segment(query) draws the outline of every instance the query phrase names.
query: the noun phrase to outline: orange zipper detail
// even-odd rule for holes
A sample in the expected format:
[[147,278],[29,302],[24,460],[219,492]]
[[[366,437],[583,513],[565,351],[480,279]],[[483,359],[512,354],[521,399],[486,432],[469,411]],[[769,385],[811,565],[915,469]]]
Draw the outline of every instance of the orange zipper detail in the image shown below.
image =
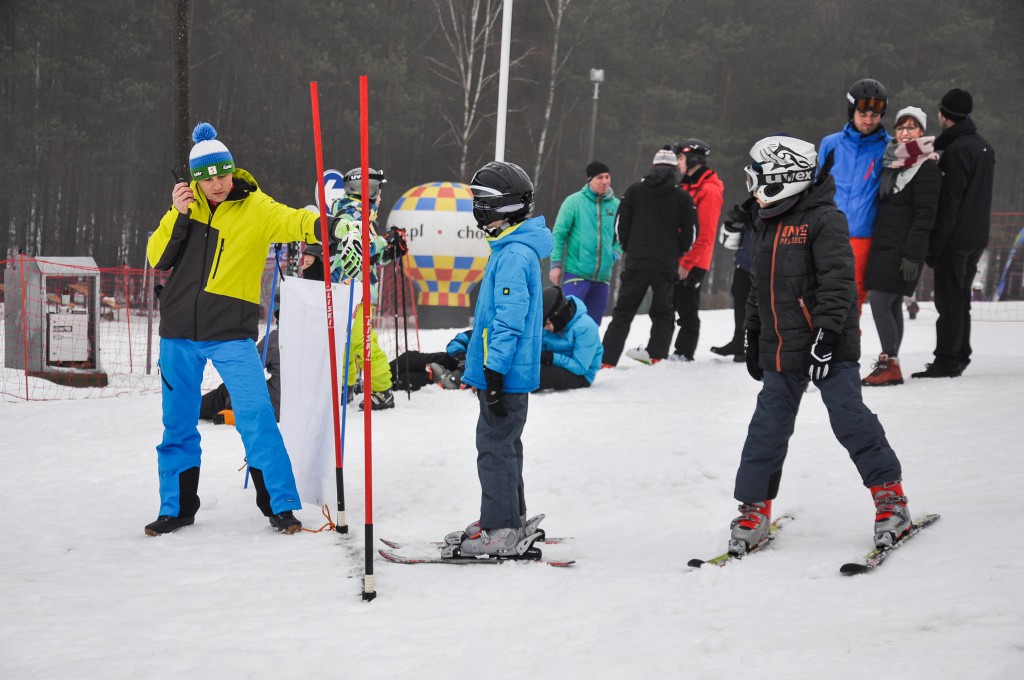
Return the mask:
[[810,329],[813,331],[813,327],[814,328],[811,316],[807,308],[803,297],[799,295],[798,299],[801,309]]

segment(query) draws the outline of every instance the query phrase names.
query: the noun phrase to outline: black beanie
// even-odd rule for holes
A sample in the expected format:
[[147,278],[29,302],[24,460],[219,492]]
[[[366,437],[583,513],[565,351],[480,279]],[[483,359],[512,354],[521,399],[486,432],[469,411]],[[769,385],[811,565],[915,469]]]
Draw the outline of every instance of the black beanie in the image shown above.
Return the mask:
[[586,176],[588,181],[589,181],[598,175],[606,173],[610,173],[609,167],[605,164],[599,161],[593,161],[586,166]]
[[964,90],[954,88],[946,93],[942,98],[939,107],[940,112],[948,119],[958,122],[966,118],[969,118],[973,109],[973,99],[970,93]]

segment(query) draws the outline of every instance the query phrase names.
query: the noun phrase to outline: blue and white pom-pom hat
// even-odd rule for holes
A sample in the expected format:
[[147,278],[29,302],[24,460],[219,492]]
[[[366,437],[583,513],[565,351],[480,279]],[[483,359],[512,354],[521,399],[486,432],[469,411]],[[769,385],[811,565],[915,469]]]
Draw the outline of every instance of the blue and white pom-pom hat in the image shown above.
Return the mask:
[[234,172],[235,166],[231,153],[223,143],[216,140],[217,132],[210,123],[202,122],[194,129],[192,137],[195,144],[190,153],[189,164],[192,179],[201,180]]

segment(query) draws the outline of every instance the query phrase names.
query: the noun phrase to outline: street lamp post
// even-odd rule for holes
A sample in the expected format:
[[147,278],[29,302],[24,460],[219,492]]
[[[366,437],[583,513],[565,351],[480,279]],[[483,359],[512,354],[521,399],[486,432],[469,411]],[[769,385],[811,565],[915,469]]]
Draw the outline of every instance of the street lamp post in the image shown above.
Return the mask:
[[604,81],[604,69],[590,69],[590,80],[594,85],[592,116],[587,157],[588,162],[594,160],[593,156],[597,115],[599,91],[600,84]]

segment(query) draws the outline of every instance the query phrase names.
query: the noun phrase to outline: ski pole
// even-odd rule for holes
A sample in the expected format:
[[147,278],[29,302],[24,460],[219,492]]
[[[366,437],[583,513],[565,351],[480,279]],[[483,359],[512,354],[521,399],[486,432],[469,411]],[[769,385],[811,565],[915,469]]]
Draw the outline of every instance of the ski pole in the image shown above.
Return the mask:
[[[372,456],[372,399],[364,397],[364,487],[365,507],[364,548],[365,570],[362,597],[363,601],[372,601],[376,596],[373,571]],[[369,305],[371,300],[370,285],[369,210],[362,210],[362,249],[364,256],[362,264],[363,278],[363,311],[362,315],[363,341],[364,380],[371,381],[370,389],[372,395],[372,381],[370,315]],[[361,196],[368,197],[369,193],[368,77],[362,74],[359,79],[360,110]]]
[[[335,339],[333,293],[330,266],[324,266],[324,285],[327,326],[331,396],[333,415],[333,432],[336,466],[337,506],[336,532],[344,534],[348,531],[344,516],[345,510],[343,488],[343,465],[341,448],[340,411],[338,402],[337,361]],[[317,167],[317,189],[320,211],[321,238],[324,262],[329,262],[329,224],[327,216],[318,90],[317,81],[310,81],[310,87],[316,161]]]
[[[405,288],[406,284],[406,280],[404,272],[404,261],[405,255],[398,259],[398,267],[401,285],[402,316],[404,333],[405,351],[405,355],[404,359],[407,390],[407,399],[411,401],[411,383],[408,354],[409,350],[408,325],[408,320],[406,302],[406,293]],[[396,325],[396,335],[397,333],[397,323]]]

